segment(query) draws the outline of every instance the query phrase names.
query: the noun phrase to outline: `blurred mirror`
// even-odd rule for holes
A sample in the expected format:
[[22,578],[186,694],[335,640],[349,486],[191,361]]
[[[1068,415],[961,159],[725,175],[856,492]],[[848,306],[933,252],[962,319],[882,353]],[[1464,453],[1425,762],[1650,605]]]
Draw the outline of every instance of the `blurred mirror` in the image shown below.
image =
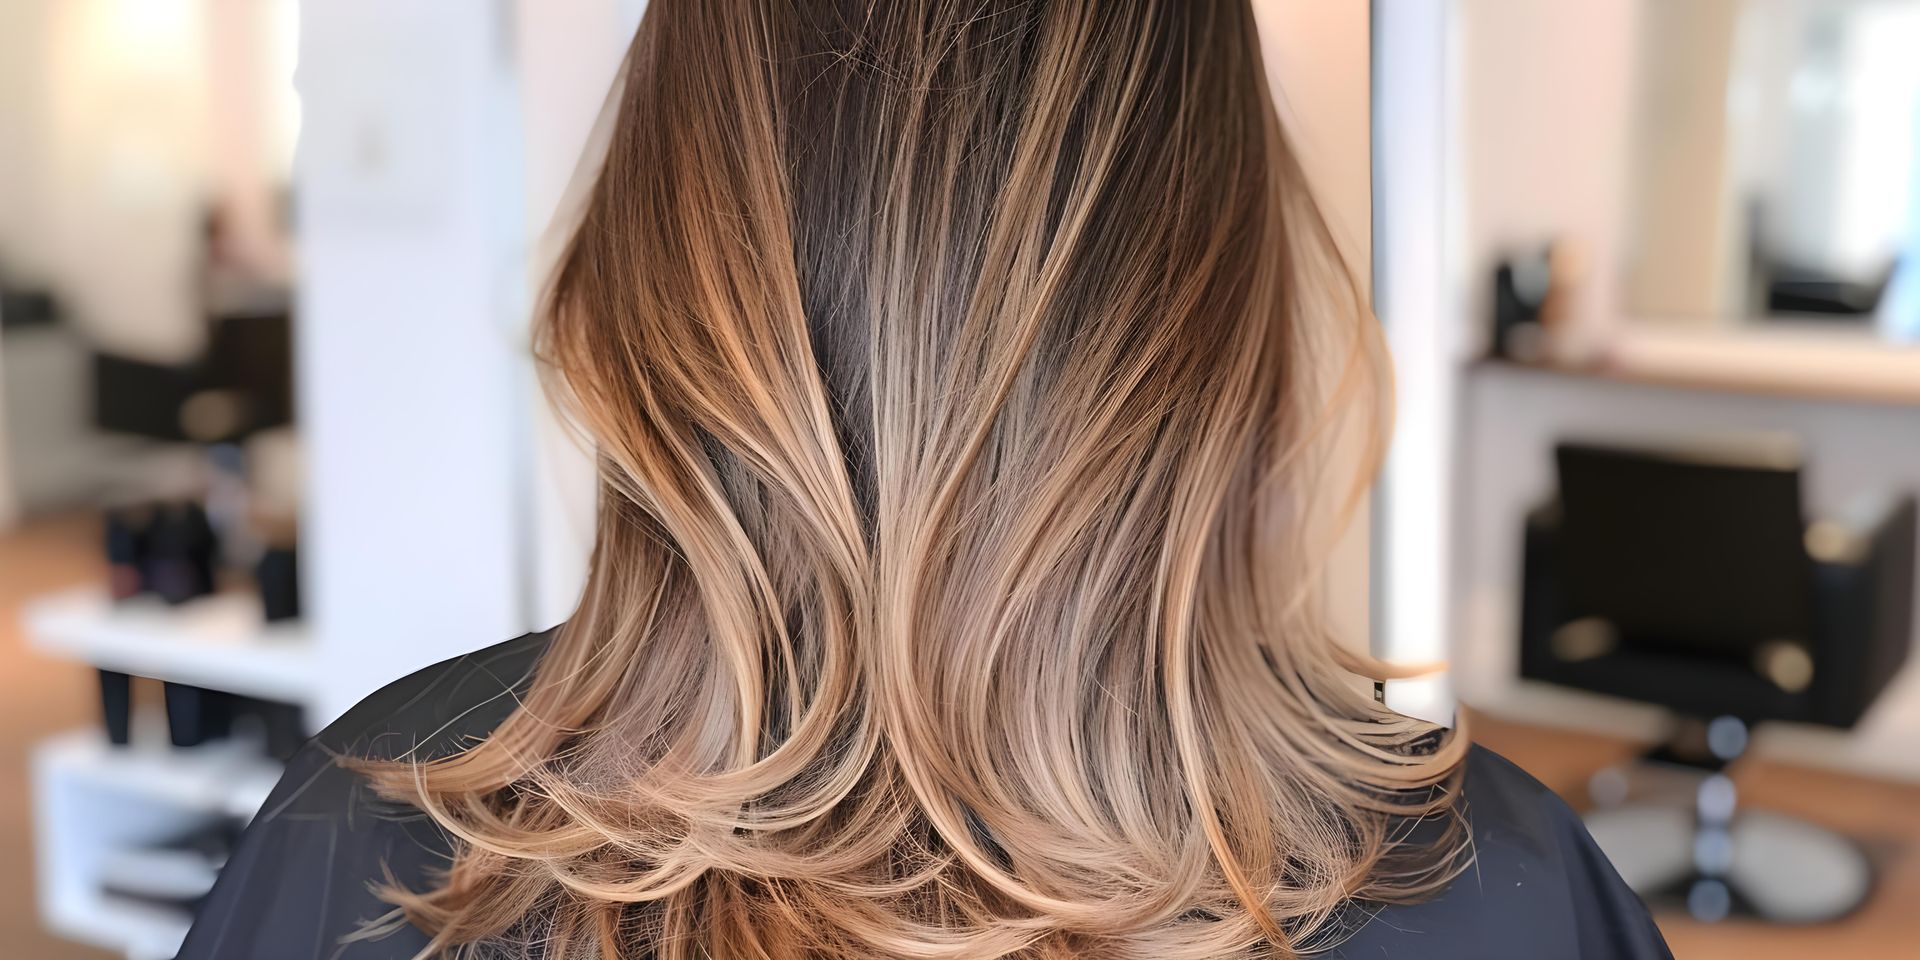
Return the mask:
[[299,10],[296,0],[5,0],[0,3],[0,514],[36,515],[124,496],[146,496],[159,459],[195,461],[206,444],[237,444],[290,421],[293,243],[289,188],[301,109],[293,85]]
[[1920,335],[1920,0],[1642,0],[1631,153],[1627,166],[1629,212],[1622,302],[1630,314],[1666,325],[1716,328],[1795,321],[1874,331],[1905,340]]

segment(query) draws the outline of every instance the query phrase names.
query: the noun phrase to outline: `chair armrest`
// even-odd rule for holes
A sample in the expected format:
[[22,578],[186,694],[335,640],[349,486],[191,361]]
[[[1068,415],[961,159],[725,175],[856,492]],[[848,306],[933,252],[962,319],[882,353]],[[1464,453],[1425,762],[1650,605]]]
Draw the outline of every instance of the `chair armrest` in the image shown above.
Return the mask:
[[1816,676],[1812,709],[1815,721],[1845,728],[1855,724],[1907,660],[1912,643],[1915,582],[1916,537],[1920,535],[1920,512],[1912,495],[1897,498],[1841,527],[1830,521],[1814,524],[1807,534],[1815,587],[1817,643],[1814,652]]

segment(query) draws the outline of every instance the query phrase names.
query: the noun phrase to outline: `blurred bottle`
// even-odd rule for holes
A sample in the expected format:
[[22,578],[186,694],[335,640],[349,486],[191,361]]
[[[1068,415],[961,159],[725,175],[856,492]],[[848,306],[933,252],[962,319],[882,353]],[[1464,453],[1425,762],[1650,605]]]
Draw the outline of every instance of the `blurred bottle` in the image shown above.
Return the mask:
[[152,519],[152,509],[144,507],[125,507],[108,510],[104,518],[104,536],[108,573],[108,588],[111,598],[116,601],[126,600],[147,590],[145,571],[149,557],[149,536]]
[[1548,363],[1577,364],[1589,361],[1594,352],[1571,322],[1573,290],[1585,276],[1585,257],[1578,244],[1562,239],[1502,260],[1496,267],[1491,355],[1522,363]]
[[[108,510],[104,518],[104,543],[108,568],[108,589],[111,599],[117,602],[133,598],[147,589],[145,573],[149,558],[149,536],[153,514],[147,507],[125,507]],[[121,672],[98,670],[102,707],[102,718],[109,742],[125,747],[131,739],[131,676]]]
[[215,567],[218,545],[205,511],[197,503],[185,502],[162,506],[156,514],[150,534],[146,582],[148,586],[168,604],[179,605],[213,592]]

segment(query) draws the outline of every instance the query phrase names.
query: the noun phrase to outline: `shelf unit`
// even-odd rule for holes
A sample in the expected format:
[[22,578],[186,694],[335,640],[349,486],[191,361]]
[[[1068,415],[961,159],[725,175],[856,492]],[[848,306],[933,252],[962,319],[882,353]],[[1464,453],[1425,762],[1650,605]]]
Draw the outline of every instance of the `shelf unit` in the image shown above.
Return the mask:
[[110,744],[96,728],[86,728],[57,735],[35,746],[35,770],[103,790],[119,792],[190,811],[248,820],[258,810],[281,776],[282,765],[264,755],[264,747],[257,739],[237,737],[186,749],[167,745],[162,721],[155,716],[139,724],[134,742],[124,746]]
[[218,594],[173,607],[146,596],[115,604],[102,589],[85,588],[51,595],[30,603],[24,614],[25,631],[33,647],[47,654],[129,674],[309,706],[315,697],[316,656],[307,629],[299,623],[264,624],[257,599],[249,594]]
[[186,936],[191,923],[174,911],[106,894],[96,894],[48,908],[43,897],[43,918],[51,931],[64,938],[99,948],[123,953],[129,960],[170,960],[176,955]]
[[1920,345],[1890,342],[1866,331],[1840,332],[1787,325],[1735,332],[1666,329],[1671,325],[1644,320],[1620,322],[1588,359],[1581,361],[1546,360],[1534,365],[1505,361],[1482,361],[1475,366],[1507,366],[1553,374],[1750,397],[1794,398],[1809,401],[1908,407],[1920,405]]
[[221,819],[251,817],[279,779],[281,765],[265,757],[260,743],[242,737],[191,748],[173,748],[167,742],[162,718],[140,717],[130,745],[110,744],[98,729],[84,729],[58,735],[40,743],[32,755],[37,851],[37,890],[42,918],[58,935],[124,954],[130,960],[159,960],[175,955],[190,922],[185,913],[105,893],[100,882],[103,865],[116,851],[162,843]]
[[[58,935],[120,953],[131,960],[165,960],[176,953],[190,921],[183,912],[105,893],[100,880],[104,864],[117,851],[163,843],[218,820],[251,818],[279,779],[281,769],[257,739],[239,736],[187,749],[169,745],[163,716],[136,717],[131,744],[113,745],[99,728],[76,730],[41,741],[32,756],[37,848],[37,891],[42,919]],[[173,607],[148,597],[115,604],[102,589],[84,589],[49,595],[29,604],[23,615],[24,633],[35,650],[99,668],[313,707],[321,695],[312,642],[302,624],[264,624],[257,599],[247,594],[221,594]]]

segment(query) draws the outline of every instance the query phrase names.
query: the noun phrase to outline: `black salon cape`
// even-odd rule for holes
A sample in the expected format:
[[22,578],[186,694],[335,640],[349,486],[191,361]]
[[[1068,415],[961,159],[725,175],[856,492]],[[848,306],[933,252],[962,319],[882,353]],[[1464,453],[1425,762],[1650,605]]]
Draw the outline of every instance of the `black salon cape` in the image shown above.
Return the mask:
[[[447,864],[448,842],[428,820],[375,798],[359,776],[335,763],[343,755],[392,757],[415,748],[442,755],[489,733],[510,711],[549,635],[533,634],[418,672],[379,691],[338,720],[299,753],[246,833],[196,920],[178,960],[407,960],[426,944],[426,935],[408,926],[381,939],[348,941],[364,922],[388,912],[371,887],[388,872],[410,887],[426,887],[430,869]],[[1476,747],[1468,759],[1462,794],[1477,853],[1475,863],[1438,898],[1416,906],[1368,907],[1357,912],[1358,932],[1324,957],[1364,960],[1670,960],[1670,954],[1641,901],[1624,885],[1572,812],[1542,785],[1498,755]]]

